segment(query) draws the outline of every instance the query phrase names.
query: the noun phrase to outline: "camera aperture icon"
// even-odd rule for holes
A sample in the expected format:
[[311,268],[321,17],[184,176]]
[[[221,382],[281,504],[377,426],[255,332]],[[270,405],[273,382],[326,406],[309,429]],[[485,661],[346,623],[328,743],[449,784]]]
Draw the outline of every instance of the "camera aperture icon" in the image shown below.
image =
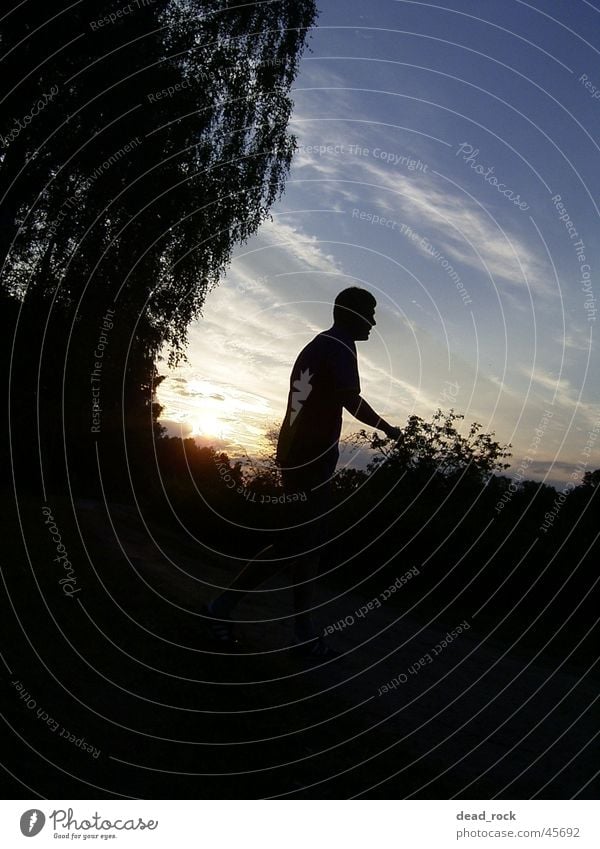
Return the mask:
[[23,813],[20,820],[20,826],[22,834],[27,837],[33,837],[40,833],[45,824],[45,815],[40,809],[30,809]]

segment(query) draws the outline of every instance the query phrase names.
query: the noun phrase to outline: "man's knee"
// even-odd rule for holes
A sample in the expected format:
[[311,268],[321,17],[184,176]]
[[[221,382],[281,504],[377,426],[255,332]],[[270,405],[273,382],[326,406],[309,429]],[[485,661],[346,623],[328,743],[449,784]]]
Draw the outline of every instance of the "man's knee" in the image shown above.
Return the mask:
[[301,556],[300,555],[294,563],[294,575],[300,577],[302,576],[307,579],[314,577],[317,572],[319,564],[319,555],[312,552]]

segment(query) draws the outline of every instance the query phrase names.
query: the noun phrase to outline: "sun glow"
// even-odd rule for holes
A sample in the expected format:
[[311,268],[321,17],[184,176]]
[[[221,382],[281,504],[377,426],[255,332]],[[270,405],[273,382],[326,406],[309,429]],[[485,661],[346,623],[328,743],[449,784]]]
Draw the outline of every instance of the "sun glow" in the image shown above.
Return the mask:
[[228,424],[220,419],[218,416],[211,412],[203,411],[199,414],[194,414],[192,430],[189,436],[213,436],[221,439],[225,438],[229,429]]
[[232,456],[260,455],[271,445],[265,439],[265,433],[281,419],[281,411],[274,412],[268,399],[256,393],[230,384],[197,377],[186,368],[167,376],[159,388],[158,401],[163,407],[160,421],[166,423],[171,435],[195,439],[199,445],[216,447],[227,452]]

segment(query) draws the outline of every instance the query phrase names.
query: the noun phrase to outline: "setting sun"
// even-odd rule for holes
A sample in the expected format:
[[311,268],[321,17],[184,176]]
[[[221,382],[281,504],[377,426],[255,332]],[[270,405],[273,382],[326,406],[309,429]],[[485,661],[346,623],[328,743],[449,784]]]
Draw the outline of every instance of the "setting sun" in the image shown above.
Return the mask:
[[200,415],[195,417],[190,435],[194,437],[199,436],[214,436],[222,439],[229,429],[228,425],[212,413],[203,411]]

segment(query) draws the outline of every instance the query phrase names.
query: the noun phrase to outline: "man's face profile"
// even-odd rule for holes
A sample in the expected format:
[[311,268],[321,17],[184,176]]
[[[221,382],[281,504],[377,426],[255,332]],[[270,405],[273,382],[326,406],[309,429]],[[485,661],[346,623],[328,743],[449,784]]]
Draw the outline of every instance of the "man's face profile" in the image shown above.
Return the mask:
[[364,341],[368,339],[372,328],[376,325],[375,316],[375,306],[368,307],[360,313],[352,313],[349,323],[349,329],[355,341]]

